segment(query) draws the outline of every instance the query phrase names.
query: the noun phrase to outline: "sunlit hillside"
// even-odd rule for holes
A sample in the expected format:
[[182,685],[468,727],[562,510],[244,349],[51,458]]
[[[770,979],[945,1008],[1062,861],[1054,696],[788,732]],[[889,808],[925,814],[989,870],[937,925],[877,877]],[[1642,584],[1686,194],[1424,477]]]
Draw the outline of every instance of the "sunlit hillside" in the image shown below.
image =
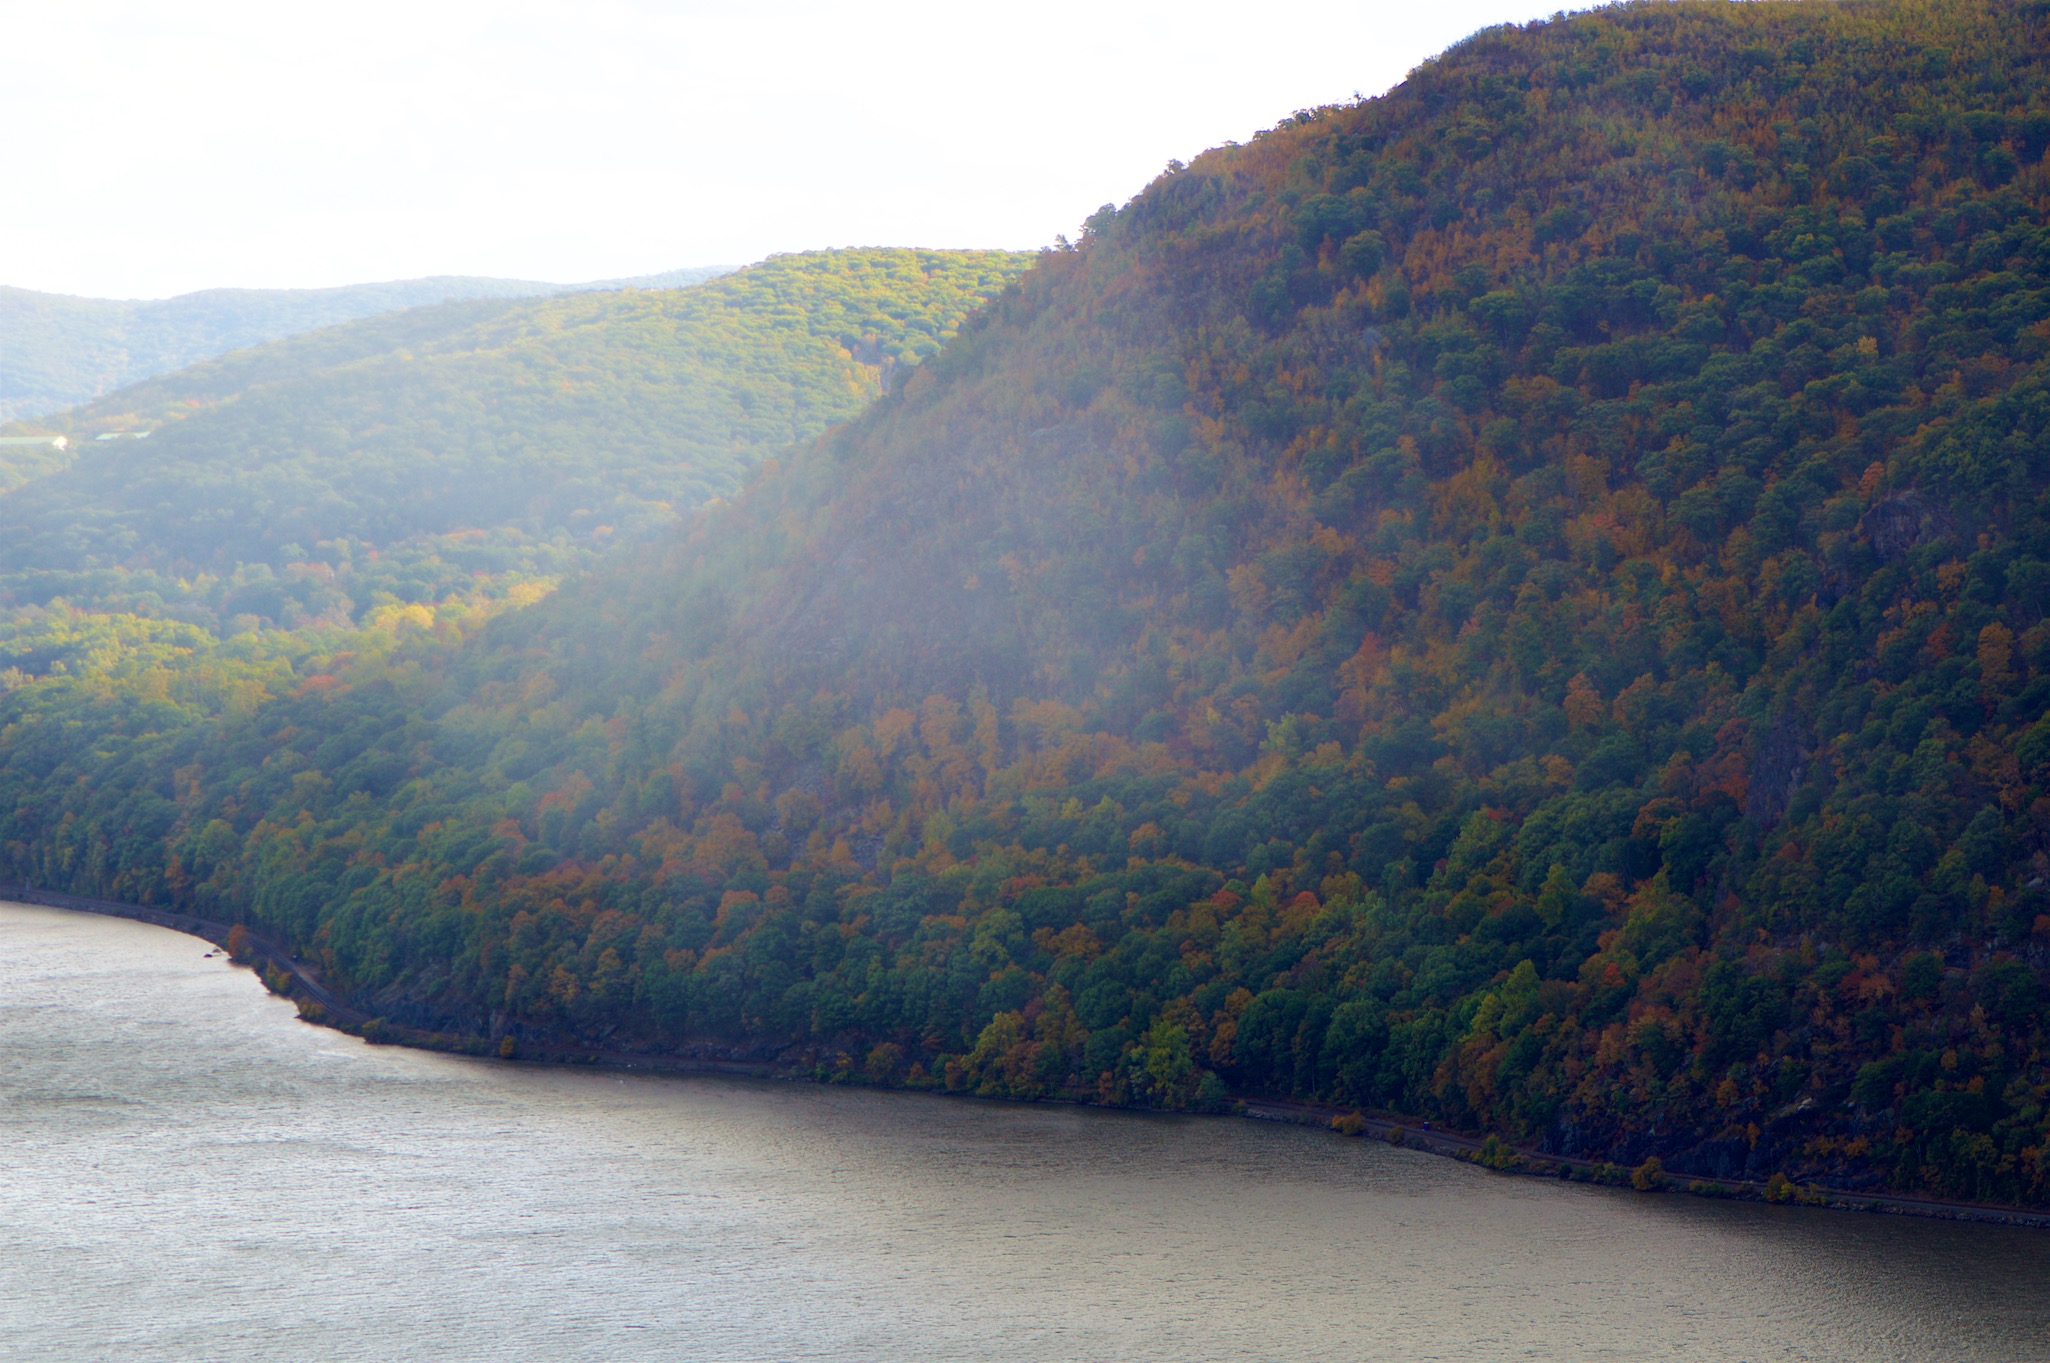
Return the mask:
[[343,624],[384,603],[429,603],[451,593],[563,573],[612,544],[734,489],[759,461],[856,413],[890,381],[937,350],[965,314],[1022,268],[1029,257],[998,252],[844,251],[780,257],[692,288],[585,292],[540,299],[464,301],[392,313],[236,352],[44,419],[35,429],[66,435],[69,449],[5,446],[26,477],[0,498],[0,600],[20,607],[60,600],[89,609],[171,615],[220,629]]
[[462,299],[532,297],[583,287],[682,287],[717,275],[720,269],[702,267],[608,285],[572,286],[480,277],[438,277],[321,289],[213,289],[160,300],[121,300],[78,297],[0,286],[0,422],[42,416],[150,377],[207,360],[225,352],[382,313]]

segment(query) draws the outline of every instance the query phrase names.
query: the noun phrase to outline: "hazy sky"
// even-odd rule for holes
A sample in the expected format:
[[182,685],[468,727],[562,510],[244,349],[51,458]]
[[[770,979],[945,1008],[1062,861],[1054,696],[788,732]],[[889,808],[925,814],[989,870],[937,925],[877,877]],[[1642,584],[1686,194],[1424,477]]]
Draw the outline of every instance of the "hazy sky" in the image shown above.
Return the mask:
[[9,129],[0,196],[0,284],[93,295],[149,297],[220,285],[309,286],[452,272],[569,281],[757,259],[771,252],[844,245],[1041,246],[1104,203],[1129,198],[1167,162],[1271,125],[1295,109],[1384,91],[1420,61],[1481,26],[1536,17],[1558,6],[1515,0],[1098,3],[728,3],[718,0],[159,0],[0,0],[0,125]]

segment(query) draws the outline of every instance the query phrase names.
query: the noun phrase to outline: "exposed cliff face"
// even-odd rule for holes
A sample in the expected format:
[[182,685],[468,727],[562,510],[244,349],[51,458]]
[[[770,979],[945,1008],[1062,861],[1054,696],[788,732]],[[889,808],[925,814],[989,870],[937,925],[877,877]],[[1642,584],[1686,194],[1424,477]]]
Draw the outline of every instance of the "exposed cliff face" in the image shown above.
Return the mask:
[[454,1008],[646,1046],[794,1046],[847,1078],[1168,1107],[1204,1106],[1231,1089],[1389,1108],[1702,1178],[1766,1173],[2018,1200],[2047,1199],[2043,971],[2050,934],[2050,501],[2049,37],[2006,4],[1623,7],[1470,40],[1385,99],[1312,115],[1173,171],[1020,279],[885,400],[628,570],[595,576],[416,670],[283,698],[219,732],[155,736],[80,701],[18,722],[129,725],[118,760],[195,775],[140,837],[106,839],[107,811],[70,806],[78,767],[14,765],[7,855],[24,865],[241,907],[295,934],[365,992],[430,978]]

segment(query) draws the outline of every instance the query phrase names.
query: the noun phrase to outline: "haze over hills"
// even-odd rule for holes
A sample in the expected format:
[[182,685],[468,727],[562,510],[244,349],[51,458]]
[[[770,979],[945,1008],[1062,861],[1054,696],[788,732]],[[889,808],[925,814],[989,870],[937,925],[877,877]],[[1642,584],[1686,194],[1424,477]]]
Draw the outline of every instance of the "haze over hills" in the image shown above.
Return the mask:
[[703,267],[637,278],[570,285],[478,277],[445,276],[318,289],[212,289],[159,300],[115,300],[68,296],[0,286],[0,423],[35,417],[95,398],[127,385],[243,347],[376,314],[461,299],[528,297],[583,290],[684,287],[721,274],[726,267]]
[[383,602],[431,602],[484,585],[562,573],[608,542],[643,532],[710,498],[731,493],[761,459],[854,414],[898,372],[935,352],[964,315],[1026,265],[1028,255],[874,249],[780,256],[692,288],[583,291],[536,299],[469,300],[394,312],[243,350],[126,389],[35,423],[70,445],[0,448],[0,602],[163,613],[213,626],[345,624]]
[[26,620],[0,640],[18,670],[0,705],[0,871],[36,884],[241,918],[289,942],[370,1012],[508,1047],[554,1038],[659,1052],[767,1057],[822,1078],[1187,1110],[1261,1093],[1391,1110],[1666,1175],[2050,1203],[2050,366],[2050,24],[2008,0],[1632,5],[1475,36],[1381,99],[1305,114],[1169,172],[1027,272],[857,420],[759,473],[735,501],[481,629],[444,616],[299,651],[124,625],[82,643]]

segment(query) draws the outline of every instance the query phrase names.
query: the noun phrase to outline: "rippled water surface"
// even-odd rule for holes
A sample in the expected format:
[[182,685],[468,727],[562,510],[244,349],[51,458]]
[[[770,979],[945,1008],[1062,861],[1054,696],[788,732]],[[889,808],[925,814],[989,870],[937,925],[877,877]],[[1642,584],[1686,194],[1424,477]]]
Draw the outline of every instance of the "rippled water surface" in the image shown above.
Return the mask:
[[193,938],[118,920],[0,906],[0,1357],[11,1359],[1349,1359],[2050,1360],[2050,1233],[1702,1202],[1505,1178],[1401,1149],[1243,1120],[1169,1118],[791,1085],[554,1071],[372,1047],[308,1025]]

